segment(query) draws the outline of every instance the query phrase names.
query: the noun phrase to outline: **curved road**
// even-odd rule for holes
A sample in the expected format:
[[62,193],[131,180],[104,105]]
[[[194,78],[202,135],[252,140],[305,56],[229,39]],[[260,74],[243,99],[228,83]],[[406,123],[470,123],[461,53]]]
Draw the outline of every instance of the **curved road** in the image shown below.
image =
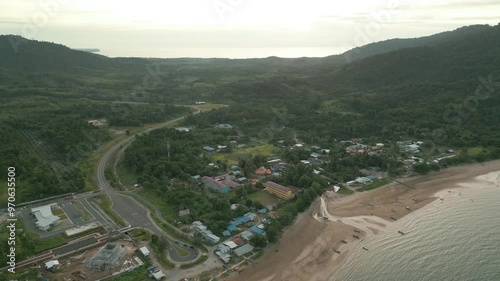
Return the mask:
[[[110,157],[123,146],[127,144],[135,139],[135,135],[133,135],[118,143],[109,149],[99,161],[96,178],[98,186],[108,195],[113,204],[112,209],[127,222],[132,227],[140,227],[151,231],[158,236],[165,236],[170,243],[169,254],[171,259],[176,262],[184,262],[191,261],[196,258],[199,250],[185,246],[184,249],[190,253],[186,256],[181,256],[173,246],[175,239],[161,229],[151,218],[147,209],[131,197],[120,194],[110,186],[105,177],[105,170]],[[141,132],[147,132],[170,125],[185,118],[187,116],[183,116],[158,125],[154,126]],[[201,113],[199,109],[194,114]]]

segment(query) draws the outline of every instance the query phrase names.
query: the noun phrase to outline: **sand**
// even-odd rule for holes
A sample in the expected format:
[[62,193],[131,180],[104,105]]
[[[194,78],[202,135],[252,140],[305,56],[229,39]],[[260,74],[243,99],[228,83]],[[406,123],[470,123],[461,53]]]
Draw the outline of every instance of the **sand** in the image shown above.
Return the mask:
[[[400,180],[410,187],[397,183],[393,183],[378,189],[349,196],[341,196],[332,192],[327,192],[315,201],[307,211],[299,215],[294,224],[285,231],[278,244],[268,247],[262,257],[245,268],[242,272],[229,276],[224,280],[267,281],[327,281],[337,268],[342,265],[353,250],[361,248],[363,240],[369,235],[381,235],[382,230],[398,219],[438,199],[435,194],[439,191],[446,189],[456,188],[459,183],[473,181],[475,177],[500,170],[500,159],[482,164],[472,164],[453,167],[427,175],[405,178]],[[340,241],[344,240],[347,244]]]

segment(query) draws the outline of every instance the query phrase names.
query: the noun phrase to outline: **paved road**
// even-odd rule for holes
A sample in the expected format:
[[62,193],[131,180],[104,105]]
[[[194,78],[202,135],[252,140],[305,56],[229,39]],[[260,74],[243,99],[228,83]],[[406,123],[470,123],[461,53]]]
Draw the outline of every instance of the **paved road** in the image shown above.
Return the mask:
[[[175,239],[163,231],[151,218],[148,213],[148,210],[135,200],[133,198],[120,194],[112,188],[106,180],[105,175],[105,169],[111,156],[122,147],[129,143],[135,139],[135,135],[129,137],[110,148],[101,159],[99,163],[96,177],[98,186],[108,195],[113,203],[113,210],[133,227],[140,227],[146,229],[148,229],[157,235],[167,237],[167,239],[171,244],[168,251],[171,259],[176,262],[183,262],[190,261],[196,258],[199,252],[197,249],[193,249],[189,247],[184,247],[184,249],[190,253],[186,256],[180,256],[173,246]],[[185,118],[184,116],[162,124],[154,126],[144,131],[147,132],[170,125]],[[201,111],[197,111],[195,114],[199,113]]]

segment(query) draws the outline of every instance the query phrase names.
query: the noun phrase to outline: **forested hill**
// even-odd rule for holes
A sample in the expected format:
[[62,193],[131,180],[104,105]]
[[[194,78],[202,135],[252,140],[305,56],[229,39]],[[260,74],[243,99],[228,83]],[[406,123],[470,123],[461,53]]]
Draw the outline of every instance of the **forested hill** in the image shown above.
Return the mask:
[[403,39],[401,38],[391,39],[379,42],[372,43],[349,50],[338,56],[331,56],[330,58],[335,61],[342,62],[350,62],[372,56],[379,54],[388,53],[396,50],[410,48],[429,46],[435,46],[444,43],[448,43],[462,40],[464,38],[487,30],[491,28],[489,25],[472,25],[459,28],[455,30],[417,38],[409,38]]
[[13,35],[0,35],[0,53],[1,57],[0,64],[0,68],[4,68],[10,71],[17,71],[31,73],[71,73],[75,74],[80,73],[91,73],[97,71],[101,72],[106,71],[118,72],[139,70],[139,67],[145,64],[145,59],[113,59],[100,55],[71,49],[63,45],[52,43],[26,39],[22,37]]

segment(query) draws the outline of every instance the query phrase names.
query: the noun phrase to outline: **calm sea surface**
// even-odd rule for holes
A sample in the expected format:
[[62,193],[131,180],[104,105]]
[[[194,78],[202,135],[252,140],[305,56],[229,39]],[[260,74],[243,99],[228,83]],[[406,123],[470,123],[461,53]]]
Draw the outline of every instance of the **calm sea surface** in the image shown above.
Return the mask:
[[[332,281],[438,281],[500,281],[500,190],[498,178],[499,173],[495,172],[481,177],[479,182],[462,184],[468,188],[453,189],[441,191],[438,195],[445,200],[438,200],[389,226],[383,233],[365,241],[364,246],[370,250],[356,249],[344,266],[332,277]],[[405,232],[404,236],[398,233],[398,229]]]

